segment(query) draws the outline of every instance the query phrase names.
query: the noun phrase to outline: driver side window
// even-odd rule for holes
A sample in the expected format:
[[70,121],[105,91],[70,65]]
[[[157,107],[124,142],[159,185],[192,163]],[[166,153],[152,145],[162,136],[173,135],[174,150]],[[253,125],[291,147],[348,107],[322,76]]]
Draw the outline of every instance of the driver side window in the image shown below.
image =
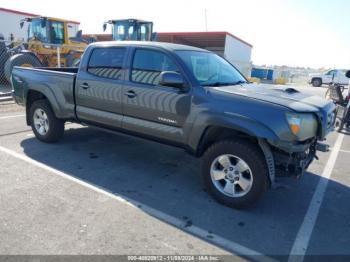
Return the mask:
[[336,71],[334,70],[330,70],[332,71],[329,71],[325,74],[331,76],[332,76],[336,74]]
[[131,74],[131,81],[139,83],[147,84],[152,85],[159,85],[159,79],[161,72],[166,71],[172,71],[179,72],[179,70],[175,63],[165,54],[161,52],[153,50],[141,49],[135,51],[132,67]]

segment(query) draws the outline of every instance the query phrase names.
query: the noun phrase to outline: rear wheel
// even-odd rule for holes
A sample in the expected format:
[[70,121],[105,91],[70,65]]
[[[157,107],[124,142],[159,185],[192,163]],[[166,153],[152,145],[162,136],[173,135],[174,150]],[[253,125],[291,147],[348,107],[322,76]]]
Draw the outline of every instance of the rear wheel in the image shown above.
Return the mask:
[[320,87],[322,84],[322,80],[319,78],[315,78],[311,80],[313,81],[311,82],[314,87]]
[[17,54],[11,57],[6,61],[4,69],[6,79],[10,82],[10,80],[13,68],[16,66],[31,67],[38,67],[42,66],[41,62],[34,56],[30,54],[26,53],[19,53],[21,54]]
[[250,206],[257,202],[268,186],[268,170],[264,156],[258,147],[248,142],[237,140],[224,140],[216,143],[207,149],[202,158],[202,174],[204,182],[209,191],[217,201],[225,205],[235,208],[245,208]]
[[53,112],[50,105],[47,100],[36,100],[32,105],[30,109],[30,116],[31,126],[34,133],[37,138],[41,141],[50,143],[58,141],[62,137],[64,133],[64,121],[56,117]]

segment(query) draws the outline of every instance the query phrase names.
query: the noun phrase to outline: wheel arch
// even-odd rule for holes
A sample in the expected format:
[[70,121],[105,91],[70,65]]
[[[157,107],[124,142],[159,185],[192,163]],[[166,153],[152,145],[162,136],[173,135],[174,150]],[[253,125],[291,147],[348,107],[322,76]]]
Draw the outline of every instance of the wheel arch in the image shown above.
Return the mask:
[[212,126],[207,126],[201,136],[196,152],[196,156],[200,157],[208,147],[209,147],[216,142],[221,141],[227,139],[238,138],[244,140],[248,140],[252,142],[257,142],[257,138],[246,132],[232,128],[227,127],[223,126],[211,125]]
[[277,137],[272,131],[266,130],[261,129],[260,132],[253,132],[244,128],[229,127],[225,126],[212,125],[205,128],[195,152],[196,157],[201,157],[208,148],[215,143],[223,140],[232,139],[237,139],[245,141],[254,145],[258,148],[265,159],[268,170],[268,174],[269,184],[271,187],[275,187],[275,167],[274,158],[269,143],[266,141],[269,139],[276,139]]
[[26,119],[27,125],[31,125],[31,120],[29,115],[30,109],[33,103],[38,100],[46,99],[49,103],[56,117],[57,117],[61,114],[59,114],[60,109],[59,105],[54,95],[50,92],[45,90],[44,88],[45,91],[38,89],[34,88],[27,90],[26,99]]
[[201,156],[207,147],[211,145],[214,142],[222,139],[238,137],[242,139],[247,139],[254,143],[258,143],[258,139],[277,140],[278,136],[267,126],[263,123],[258,122],[252,119],[241,116],[226,117],[217,115],[208,117],[200,118],[200,121],[203,121],[203,124],[195,123],[192,129],[192,131],[188,140],[188,143],[192,149],[194,149],[196,155]]

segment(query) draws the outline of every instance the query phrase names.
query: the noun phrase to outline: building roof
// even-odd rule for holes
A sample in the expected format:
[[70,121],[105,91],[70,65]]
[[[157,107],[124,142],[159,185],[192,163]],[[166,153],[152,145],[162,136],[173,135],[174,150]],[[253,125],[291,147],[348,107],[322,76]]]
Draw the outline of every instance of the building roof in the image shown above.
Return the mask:
[[[41,16],[41,15],[30,13],[19,11],[5,8],[1,8],[0,6],[0,11],[3,11],[4,12],[16,14],[30,17],[36,17]],[[74,21],[72,21],[68,20],[68,22],[76,24],[78,24],[79,26],[80,22]]]
[[213,47],[224,46],[226,37],[228,35],[246,45],[250,47],[254,47],[251,44],[226,31],[217,31],[213,32],[157,32],[157,40],[164,42],[183,43],[200,47]]
[[87,40],[88,39],[91,37],[95,37],[97,40],[98,41],[111,41],[113,40],[112,35],[113,34],[83,34],[82,37]]

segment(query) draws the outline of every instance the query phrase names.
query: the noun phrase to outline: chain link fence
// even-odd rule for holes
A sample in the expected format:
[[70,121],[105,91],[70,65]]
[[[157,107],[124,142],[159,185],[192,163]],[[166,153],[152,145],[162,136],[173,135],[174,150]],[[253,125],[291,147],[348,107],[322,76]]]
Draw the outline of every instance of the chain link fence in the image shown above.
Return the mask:
[[11,91],[10,79],[12,70],[15,66],[32,67],[74,67],[78,66],[82,54],[87,45],[85,44],[77,43],[77,45],[67,45],[47,44],[39,42],[30,42],[32,43],[9,41],[0,38],[0,97]]

